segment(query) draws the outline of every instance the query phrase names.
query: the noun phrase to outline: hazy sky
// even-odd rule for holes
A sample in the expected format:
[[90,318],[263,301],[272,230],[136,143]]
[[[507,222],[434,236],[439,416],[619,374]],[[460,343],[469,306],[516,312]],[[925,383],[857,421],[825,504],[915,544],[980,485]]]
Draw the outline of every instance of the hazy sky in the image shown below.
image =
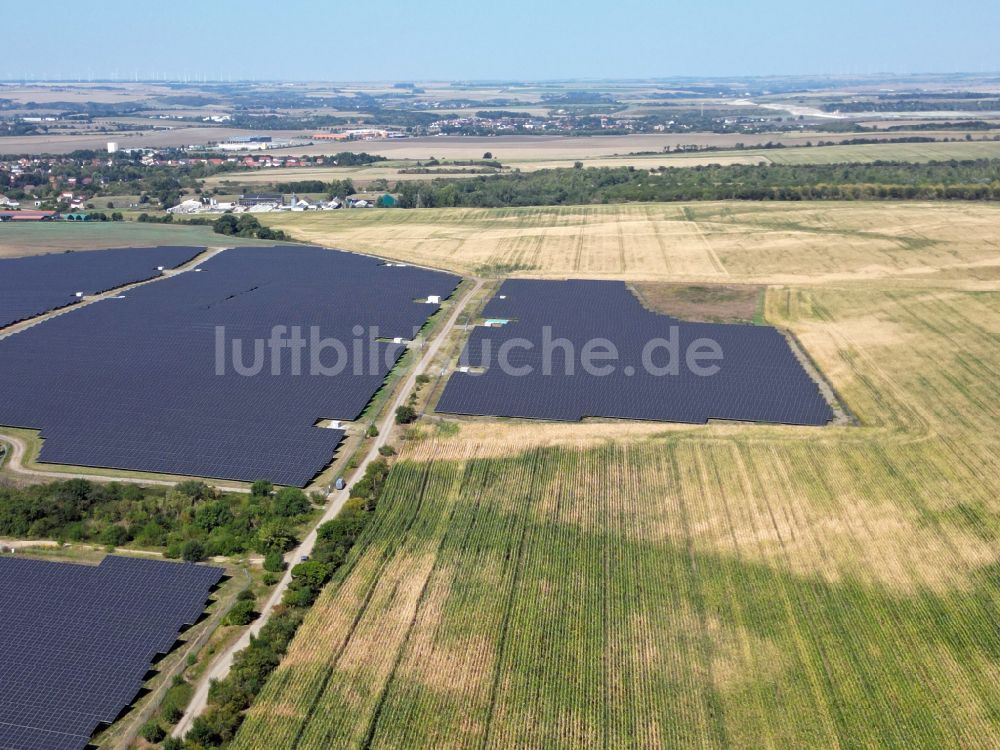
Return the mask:
[[1000,0],[842,0],[820,3],[807,0],[490,0],[352,1],[310,2],[303,0],[174,0],[154,3],[108,0],[83,5],[62,0],[9,3],[0,16],[3,49],[1,77],[127,78],[180,77],[335,80],[424,80],[597,78],[901,72],[1000,71]]

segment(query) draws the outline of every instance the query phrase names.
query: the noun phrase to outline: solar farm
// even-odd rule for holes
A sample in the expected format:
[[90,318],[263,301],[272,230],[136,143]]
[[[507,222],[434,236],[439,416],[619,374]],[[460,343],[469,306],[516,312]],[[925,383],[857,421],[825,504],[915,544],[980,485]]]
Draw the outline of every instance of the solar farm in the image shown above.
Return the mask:
[[83,750],[99,726],[113,723],[135,699],[156,656],[170,652],[181,632],[200,618],[211,592],[224,575],[221,568],[108,556],[97,566],[0,557],[0,610],[3,614],[3,636],[0,640],[0,747],[4,750]]
[[[0,341],[0,379],[5,385],[5,397],[0,403],[0,424],[40,430],[44,440],[40,462],[247,481],[266,479],[278,484],[304,486],[329,463],[345,431],[315,427],[320,420],[354,420],[362,412],[417,331],[439,307],[421,300],[450,297],[460,279],[450,274],[384,262],[371,257],[310,247],[285,246],[274,248],[248,247],[225,250],[191,271],[136,288],[119,298],[103,300]],[[276,324],[308,333],[312,328],[351,347],[352,364],[334,376],[295,371],[290,360],[276,374],[270,364],[257,376],[244,376],[227,358],[223,372],[217,372],[217,330],[244,344],[243,361],[252,361],[256,343],[268,339]],[[186,253],[172,252],[180,261]]]
[[[437,406],[438,412],[573,421],[592,416],[641,420],[704,423],[712,419],[810,425],[826,425],[834,415],[815,384],[796,359],[785,338],[773,327],[687,322],[646,310],[623,282],[507,280],[482,312],[490,325],[475,327],[460,361],[467,368],[484,368],[486,372],[454,372]],[[709,376],[679,365],[674,372],[658,374],[640,363],[645,343],[658,339],[665,342],[673,327],[678,340],[675,362],[689,346],[701,340],[716,342],[722,355]],[[613,346],[621,360],[605,374],[567,361],[568,351],[581,353],[588,343],[599,339]],[[567,347],[545,353],[545,341],[561,340]],[[666,369],[669,353],[660,353],[655,364]],[[495,361],[500,351],[508,351],[505,368]]]
[[173,269],[190,261],[202,252],[203,248],[181,247],[151,247],[99,250],[77,253],[50,254],[24,258],[0,259],[0,328],[76,303],[83,296],[93,295],[128,284],[147,280],[160,275],[161,269]]

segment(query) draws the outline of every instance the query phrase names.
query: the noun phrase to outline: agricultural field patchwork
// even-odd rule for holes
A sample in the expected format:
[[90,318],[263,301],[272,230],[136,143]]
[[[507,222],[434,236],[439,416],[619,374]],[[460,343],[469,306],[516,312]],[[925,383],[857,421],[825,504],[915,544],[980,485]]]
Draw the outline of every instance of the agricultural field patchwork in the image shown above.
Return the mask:
[[794,330],[860,423],[812,431],[780,426],[623,427],[614,423],[528,427],[516,422],[458,422],[450,430],[428,426],[409,440],[374,520],[347,566],[324,593],[233,744],[235,748],[420,747],[700,747],[982,747],[1000,744],[998,571],[1000,421],[1000,293],[986,265],[951,271],[951,289],[934,274],[862,283],[840,281],[806,287],[770,285],[765,306],[767,321]]

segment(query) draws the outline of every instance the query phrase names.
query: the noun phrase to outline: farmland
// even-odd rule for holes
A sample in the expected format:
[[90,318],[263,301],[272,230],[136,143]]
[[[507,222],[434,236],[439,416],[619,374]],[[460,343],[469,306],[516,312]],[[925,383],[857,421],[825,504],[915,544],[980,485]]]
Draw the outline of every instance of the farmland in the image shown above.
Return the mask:
[[[622,152],[609,153],[605,144],[580,143],[575,151],[550,142],[540,143],[531,151],[517,146],[509,157],[506,151],[491,151],[507,170],[532,171],[571,167],[578,162],[589,168],[630,166],[639,169],[650,169],[715,165],[871,163],[878,160],[916,163],[938,161],[1000,158],[1000,140],[976,140],[932,143],[891,143],[805,147],[805,141],[790,141],[788,148],[753,148],[727,149],[728,143],[719,150],[663,153],[630,153],[623,141]],[[383,178],[391,185],[398,181],[428,180],[437,177],[460,179],[476,176],[475,170],[437,174],[408,171],[437,153],[432,142],[422,154],[412,148],[406,152],[410,157],[365,166],[343,167],[277,168],[241,173],[223,173],[207,178],[204,187],[225,190],[303,180],[329,181],[350,179],[361,186]],[[374,154],[384,151],[378,144],[368,147]],[[481,153],[464,155],[469,159],[479,158]],[[448,170],[449,162],[443,162],[441,168]],[[825,136],[814,135],[815,140],[823,140]]]
[[[238,749],[346,747],[968,747],[1000,744],[997,551],[1000,522],[997,423],[1000,418],[1000,250],[991,206],[710,204],[512,211],[380,212],[318,226],[301,216],[292,233],[363,240],[401,257],[409,241],[415,258],[453,268],[513,262],[510,247],[531,237],[530,276],[592,275],[603,261],[620,278],[725,279],[726,283],[765,283],[767,321],[794,331],[860,423],[811,431],[788,427],[630,425],[606,421],[569,425],[528,424],[514,420],[454,420],[447,429],[430,423],[415,429],[361,544],[320,600],[233,745]],[[621,257],[615,224],[636,255]]]
[[[802,141],[790,142],[788,148],[745,148],[728,150],[724,148],[712,151],[653,154],[627,154],[592,156],[583,151],[577,160],[568,155],[561,158],[544,158],[504,160],[504,165],[528,171],[542,169],[572,167],[575,161],[580,161],[586,167],[610,167],[631,166],[650,169],[661,167],[692,167],[713,164],[756,164],[760,163],[799,164],[866,163],[878,160],[916,162],[1000,158],[1000,141],[975,141],[924,143],[889,143],[806,147]],[[814,140],[824,140],[825,136],[813,134]]]
[[[215,233],[207,226],[178,226],[149,223],[117,222],[47,222],[43,223],[5,223],[0,229],[0,258],[22,256],[76,250],[115,247],[169,245],[220,246],[225,244],[225,238]],[[274,244],[240,238],[240,244]]]
[[790,204],[748,203],[649,204],[500,209],[448,209],[349,211],[313,214],[261,215],[267,225],[287,231],[296,239],[358,250],[461,272],[551,278],[577,277],[640,280],[740,280],[761,283],[808,283],[920,276],[930,280],[947,270],[994,264],[1000,245],[1000,208],[991,204],[842,203]]

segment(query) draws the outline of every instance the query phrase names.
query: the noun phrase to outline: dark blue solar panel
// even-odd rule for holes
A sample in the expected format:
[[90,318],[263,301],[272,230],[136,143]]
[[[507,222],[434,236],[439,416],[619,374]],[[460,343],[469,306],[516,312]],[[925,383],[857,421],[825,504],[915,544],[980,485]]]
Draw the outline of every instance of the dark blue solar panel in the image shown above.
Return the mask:
[[150,279],[160,275],[158,268],[172,269],[184,264],[202,252],[203,248],[181,247],[146,247],[73,252],[0,260],[0,328],[78,302],[77,292],[92,295],[128,284]]
[[224,575],[221,568],[108,556],[97,567],[8,557],[0,558],[0,614],[2,625],[0,641],[0,750],[78,750],[85,747],[100,724],[111,724],[136,696],[155,656],[169,652],[181,632],[199,619],[211,590]]
[[[485,318],[511,321],[501,327],[479,327],[474,330],[463,354],[463,362],[473,367],[486,367],[486,372],[453,373],[436,408],[440,412],[575,421],[587,416],[696,423],[717,419],[813,425],[826,424],[832,417],[832,410],[792,352],[785,338],[772,327],[687,322],[646,310],[622,282],[508,280],[484,309]],[[681,364],[676,374],[656,375],[643,365],[642,351],[651,339],[667,339],[675,325]],[[596,375],[583,371],[580,356],[586,341],[601,338],[613,343],[619,355],[613,366],[612,374]],[[700,338],[718,342],[723,358],[716,363],[718,371],[710,376],[698,375],[682,363],[689,345]],[[566,374],[564,349],[551,347],[549,374],[544,373],[543,342],[565,338],[575,352],[573,374]],[[532,348],[512,347],[506,360],[515,368],[530,366],[529,374],[519,375],[504,371],[495,355],[516,338],[530,342]],[[656,350],[651,361],[665,366],[669,356],[664,348]]]
[[[378,339],[411,338],[438,306],[416,302],[434,294],[446,299],[460,281],[457,276],[418,268],[388,265],[372,257],[301,246],[232,248],[203,263],[201,271],[190,271],[129,291],[123,299],[108,299],[51,319],[0,341],[0,381],[5,385],[0,407],[0,424],[42,430],[41,461],[248,481],[266,479],[279,484],[304,486],[329,462],[344,432],[314,427],[320,419],[351,420],[358,418],[406,347]],[[252,378],[236,373],[229,350],[224,374],[216,374],[216,328],[224,325],[228,342],[238,338],[244,342],[243,363],[254,361],[254,339],[269,339],[273,325],[298,326],[306,338],[312,325],[322,337],[344,341],[351,364],[338,375],[309,374],[309,352],[303,353],[303,371],[296,375],[286,350],[278,376],[268,367]],[[363,336],[354,337],[355,326],[362,326]],[[378,355],[372,368],[369,354]],[[322,359],[330,367],[335,358]]]

